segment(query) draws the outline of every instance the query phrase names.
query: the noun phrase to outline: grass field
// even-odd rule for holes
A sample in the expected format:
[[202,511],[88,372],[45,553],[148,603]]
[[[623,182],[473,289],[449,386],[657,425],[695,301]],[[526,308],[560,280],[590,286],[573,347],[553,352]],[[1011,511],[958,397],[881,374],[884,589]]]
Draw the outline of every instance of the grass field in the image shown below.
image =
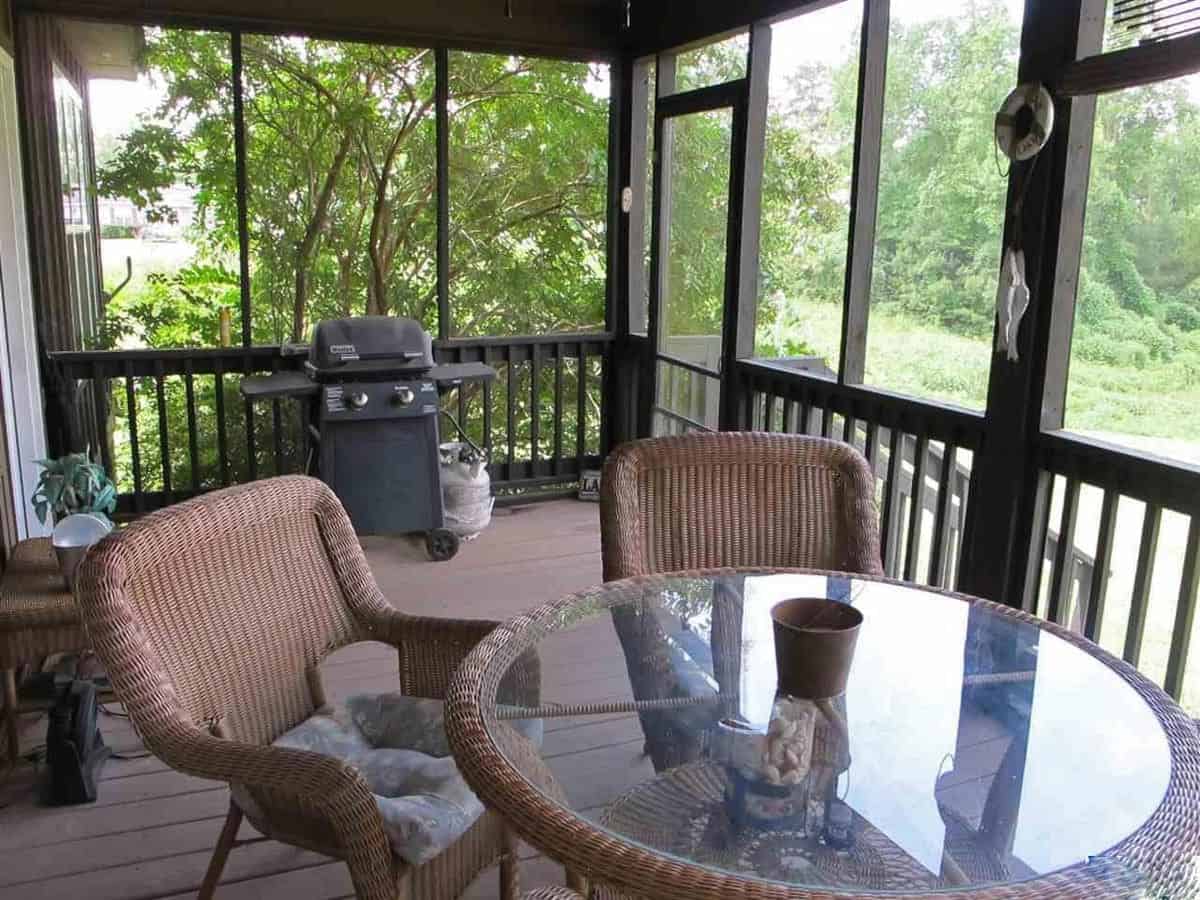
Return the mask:
[[[1161,439],[1156,452],[1190,459],[1200,448],[1200,359],[1196,359],[1150,364],[1143,368],[1107,366],[1073,358],[1070,370],[1066,426],[1075,431],[1104,432],[1107,440],[1120,441],[1145,448],[1139,438]],[[990,342],[955,335],[881,308],[870,312],[865,383],[922,398],[946,401],[981,410],[985,404],[991,356]],[[841,307],[837,304],[809,303],[798,310],[799,327],[796,336],[835,363],[841,324]]]

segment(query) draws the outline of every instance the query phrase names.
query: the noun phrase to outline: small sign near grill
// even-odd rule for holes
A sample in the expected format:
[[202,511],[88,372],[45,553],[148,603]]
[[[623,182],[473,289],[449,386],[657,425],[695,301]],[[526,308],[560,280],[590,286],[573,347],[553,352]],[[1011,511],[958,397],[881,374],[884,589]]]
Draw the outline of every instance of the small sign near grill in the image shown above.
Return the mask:
[[311,442],[309,469],[329,484],[347,510],[359,534],[395,534],[425,531],[427,548],[432,559],[450,559],[458,550],[458,537],[445,528],[439,453],[439,395],[469,382],[495,380],[496,371],[481,363],[435,365],[431,337],[415,320],[381,316],[328,320],[316,326],[303,373],[292,371],[243,378],[241,391],[249,400],[291,398],[306,404]]

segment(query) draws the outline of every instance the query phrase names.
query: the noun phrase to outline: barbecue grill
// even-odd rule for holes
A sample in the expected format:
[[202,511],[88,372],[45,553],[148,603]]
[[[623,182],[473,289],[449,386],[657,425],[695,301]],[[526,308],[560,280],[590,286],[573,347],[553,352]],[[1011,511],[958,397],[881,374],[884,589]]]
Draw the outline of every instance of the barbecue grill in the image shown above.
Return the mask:
[[309,466],[336,492],[359,534],[394,534],[425,531],[428,552],[434,560],[450,559],[458,550],[458,537],[444,526],[440,470],[438,426],[441,394],[468,382],[495,379],[495,371],[482,363],[434,364],[431,336],[415,320],[385,316],[366,316],[324,321],[316,326],[303,370],[244,377],[241,392],[250,400],[293,398],[305,404],[311,446]]

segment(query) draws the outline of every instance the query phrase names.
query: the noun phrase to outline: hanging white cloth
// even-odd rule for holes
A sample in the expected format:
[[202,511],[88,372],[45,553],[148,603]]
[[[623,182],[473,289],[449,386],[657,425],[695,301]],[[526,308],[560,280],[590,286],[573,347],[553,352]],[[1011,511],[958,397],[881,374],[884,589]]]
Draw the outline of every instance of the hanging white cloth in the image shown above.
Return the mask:
[[997,335],[997,351],[1006,352],[1009,361],[1017,362],[1019,358],[1017,340],[1020,324],[1030,302],[1030,291],[1026,281],[1025,257],[1023,250],[1010,248],[1005,252],[997,298],[997,312],[999,323]]

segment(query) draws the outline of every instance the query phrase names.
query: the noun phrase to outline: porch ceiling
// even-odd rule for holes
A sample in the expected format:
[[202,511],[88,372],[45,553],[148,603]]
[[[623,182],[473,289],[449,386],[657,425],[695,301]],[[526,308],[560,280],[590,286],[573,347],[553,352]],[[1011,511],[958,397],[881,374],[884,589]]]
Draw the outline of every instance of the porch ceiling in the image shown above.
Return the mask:
[[135,81],[138,73],[137,63],[144,43],[142,28],[127,25],[90,21],[64,20],[61,25],[65,38],[78,62],[83,66],[89,77]]
[[250,6],[238,0],[14,0],[14,10],[120,22],[231,27],[274,32],[301,31],[353,39],[412,43],[419,45],[447,45],[469,49],[496,49],[577,58],[606,58],[614,56],[627,41],[621,0],[511,0],[512,17],[506,16],[506,0],[412,0],[403,4],[382,3],[377,0],[345,0],[334,5],[320,0],[262,0]]

